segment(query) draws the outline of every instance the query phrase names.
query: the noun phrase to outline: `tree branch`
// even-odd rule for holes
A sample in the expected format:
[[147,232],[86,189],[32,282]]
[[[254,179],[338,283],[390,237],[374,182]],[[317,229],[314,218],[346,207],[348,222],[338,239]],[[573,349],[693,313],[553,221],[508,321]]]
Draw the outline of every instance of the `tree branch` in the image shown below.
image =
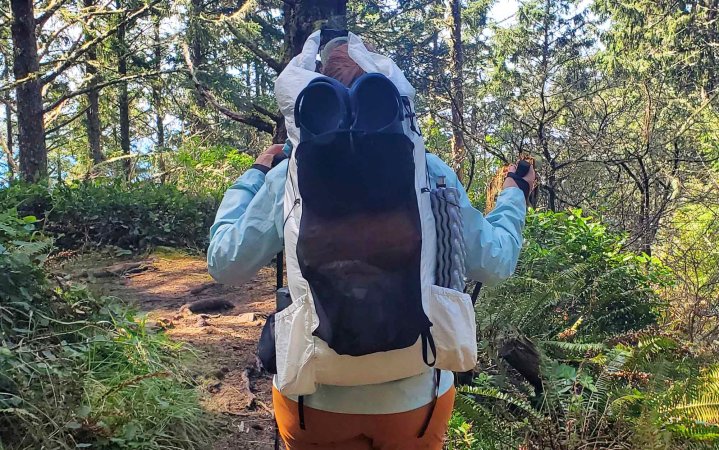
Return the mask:
[[258,23],[262,30],[263,35],[267,36],[268,35],[271,37],[280,41],[284,38],[284,33],[268,22],[262,17],[258,14],[254,14],[250,16],[253,21]]
[[635,183],[636,187],[640,190],[640,193],[644,194],[644,191],[645,187],[642,183],[638,176],[632,171],[626,163],[623,162],[619,164],[619,166],[624,169],[626,173],[630,176]]
[[73,122],[86,113],[89,107],[85,107],[68,119],[61,123],[45,131],[45,134],[48,135],[57,131]]
[[268,110],[260,105],[256,104],[253,104],[253,108],[258,112],[266,116],[275,122],[279,121],[282,117],[281,114],[273,113],[274,112]]
[[235,37],[237,41],[249,50],[256,56],[279,74],[284,69],[285,65],[260,48],[256,43],[246,38],[239,29],[227,21],[226,24],[229,30]]
[[270,123],[258,116],[254,115],[246,115],[232,110],[220,104],[216,98],[199,80],[196,75],[195,69],[191,61],[189,49],[184,42],[182,48],[185,61],[190,75],[194,85],[200,95],[211,105],[218,111],[233,120],[253,127],[261,131],[271,134],[274,132],[274,126]]
[[94,90],[98,90],[110,86],[120,83],[142,78],[150,78],[169,73],[174,73],[178,71],[175,69],[165,71],[144,73],[130,75],[115,79],[109,80],[80,89],[76,91],[65,94],[46,107],[43,111],[46,114],[52,111],[66,101],[75,97],[86,94]]
[[0,146],[5,154],[8,162],[8,166],[10,170],[14,175],[20,173],[18,165],[13,156],[12,151],[13,150],[8,147],[5,136],[0,135]]
[[17,111],[14,105],[14,103],[11,99],[4,97],[0,97],[0,104],[2,104],[10,108],[11,113],[16,113]]
[[59,9],[63,7],[68,0],[54,0],[43,13],[38,16],[36,20],[36,27],[35,32],[39,35],[42,29],[45,24]]
[[51,82],[71,66],[76,63],[78,59],[90,50],[94,46],[103,41],[110,36],[115,33],[120,26],[130,23],[141,16],[153,6],[162,0],[153,0],[140,8],[112,27],[96,37],[86,42],[76,51],[65,59],[63,63],[58,65],[55,69],[46,74],[40,78],[40,83],[44,85]]

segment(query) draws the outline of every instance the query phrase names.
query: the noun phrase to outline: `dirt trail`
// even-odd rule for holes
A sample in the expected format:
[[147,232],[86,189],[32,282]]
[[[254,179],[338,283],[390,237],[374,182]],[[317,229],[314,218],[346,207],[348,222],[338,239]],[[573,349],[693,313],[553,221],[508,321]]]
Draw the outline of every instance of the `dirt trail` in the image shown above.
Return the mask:
[[[142,312],[147,313],[149,326],[163,327],[172,339],[190,344],[198,351],[197,367],[190,368],[196,373],[204,394],[203,407],[220,419],[221,425],[217,440],[209,448],[217,450],[273,449],[274,433],[271,405],[271,376],[260,370],[255,356],[257,343],[266,317],[274,310],[274,271],[268,268],[264,269],[250,282],[240,287],[226,287],[214,283],[207,273],[206,263],[204,258],[171,253],[153,255],[149,258],[122,261],[84,257],[72,263],[74,273],[89,274],[90,284],[106,295],[114,295],[135,303]],[[200,300],[216,300],[229,303],[230,310],[194,314],[182,306]]]

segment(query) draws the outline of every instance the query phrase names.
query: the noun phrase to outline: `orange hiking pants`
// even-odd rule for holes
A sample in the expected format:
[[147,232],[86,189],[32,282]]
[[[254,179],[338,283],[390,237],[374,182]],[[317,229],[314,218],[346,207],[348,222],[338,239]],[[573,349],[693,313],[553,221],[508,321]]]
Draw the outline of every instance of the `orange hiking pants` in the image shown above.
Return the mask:
[[[273,387],[273,404],[280,434],[289,450],[413,450],[417,449],[432,450],[441,450],[454,403],[455,391],[453,386],[449,391],[438,398],[433,411],[430,404],[404,413],[368,415],[333,413],[304,407],[305,430],[300,429],[298,404],[282,395]],[[418,437],[430,414],[432,414],[423,437]]]

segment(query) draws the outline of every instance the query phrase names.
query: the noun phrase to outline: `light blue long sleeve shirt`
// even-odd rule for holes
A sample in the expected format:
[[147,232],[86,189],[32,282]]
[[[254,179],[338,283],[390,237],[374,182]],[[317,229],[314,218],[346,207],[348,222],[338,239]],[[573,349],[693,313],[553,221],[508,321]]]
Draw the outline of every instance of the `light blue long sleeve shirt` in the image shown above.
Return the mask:
[[[283,248],[284,194],[288,160],[285,160],[266,174],[257,169],[249,169],[227,190],[210,231],[211,239],[207,255],[209,272],[214,279],[223,284],[239,285],[248,281]],[[427,163],[431,186],[435,186],[440,176],[444,176],[447,187],[457,188],[460,194],[460,204],[464,225],[464,235],[467,251],[466,267],[468,277],[488,285],[493,285],[509,277],[515,270],[522,243],[522,234],[526,213],[525,197],[519,188],[504,189],[498,199],[494,210],[486,216],[472,206],[466,193],[453,171],[437,157],[428,153]],[[429,370],[425,374],[384,384],[352,387],[319,386],[318,391],[305,399],[306,406],[327,411],[357,414],[387,414],[407,411],[421,407],[432,401],[433,372]],[[440,394],[449,390],[453,382],[452,372],[443,372],[440,385]]]

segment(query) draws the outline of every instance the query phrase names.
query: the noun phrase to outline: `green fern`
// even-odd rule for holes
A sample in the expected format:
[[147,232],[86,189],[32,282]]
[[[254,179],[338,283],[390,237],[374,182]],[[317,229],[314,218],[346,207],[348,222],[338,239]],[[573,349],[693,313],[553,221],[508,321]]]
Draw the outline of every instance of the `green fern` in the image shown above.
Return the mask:
[[679,424],[668,424],[667,429],[687,440],[714,443],[718,444],[713,448],[719,448],[719,425],[695,421],[687,421]]
[[467,396],[477,396],[502,402],[507,404],[512,405],[527,415],[537,420],[541,420],[544,418],[538,411],[533,408],[529,402],[500,391],[498,389],[492,388],[473,386],[463,386],[458,388],[458,392]]
[[719,427],[719,365],[708,369],[698,377],[696,381],[687,383],[685,387],[685,394],[677,401],[665,406],[660,411],[665,414],[669,423],[685,420],[689,420],[697,424],[706,424],[711,427]]
[[461,387],[458,391],[460,395],[457,396],[455,404],[455,409],[461,412],[464,418],[470,422],[477,423],[482,423],[496,420],[494,413],[490,410],[486,408],[474,399],[465,395],[461,395]]
[[606,345],[602,343],[579,343],[560,341],[546,340],[548,341],[541,341],[541,346],[553,348],[575,355],[583,355],[590,352],[601,352],[606,350]]

